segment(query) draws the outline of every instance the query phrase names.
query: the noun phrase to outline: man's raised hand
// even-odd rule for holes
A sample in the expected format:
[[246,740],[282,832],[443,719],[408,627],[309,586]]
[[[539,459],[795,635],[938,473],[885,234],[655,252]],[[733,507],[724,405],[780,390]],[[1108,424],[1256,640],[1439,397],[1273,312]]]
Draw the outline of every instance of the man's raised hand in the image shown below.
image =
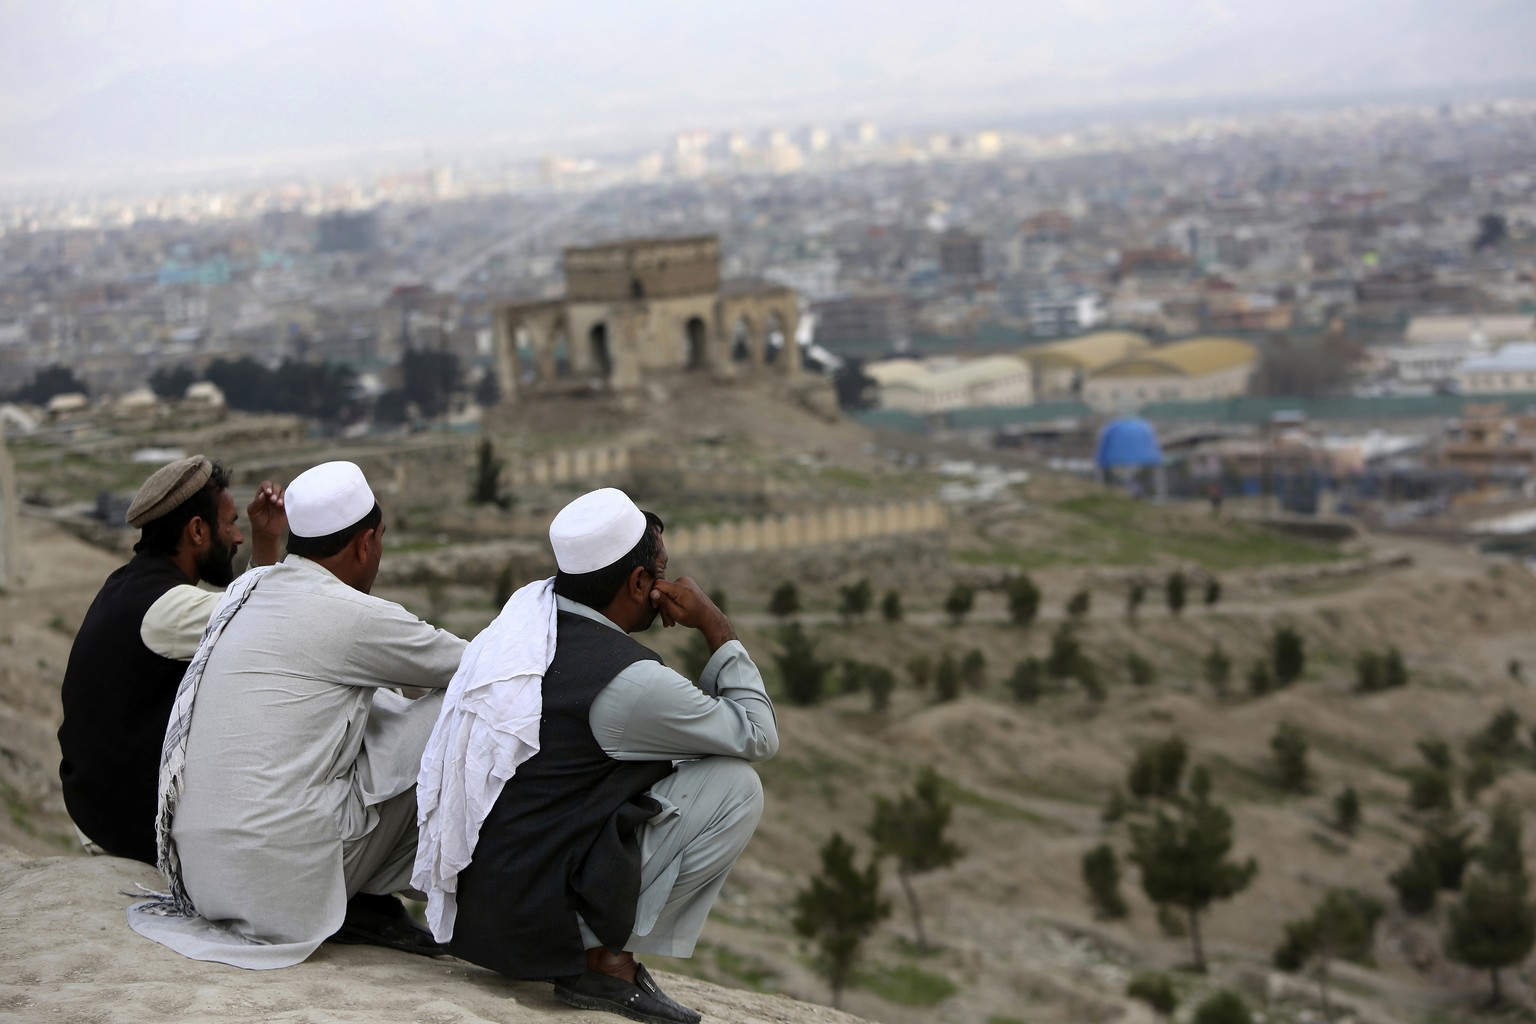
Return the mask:
[[698,629],[703,633],[712,651],[736,637],[728,619],[703,590],[690,578],[684,577],[674,581],[655,579],[651,592],[652,603],[661,615],[664,626],[680,625]]
[[280,556],[281,547],[287,527],[287,521],[282,487],[269,481],[262,481],[246,510],[252,533],[252,563],[256,565],[267,565],[276,563]]

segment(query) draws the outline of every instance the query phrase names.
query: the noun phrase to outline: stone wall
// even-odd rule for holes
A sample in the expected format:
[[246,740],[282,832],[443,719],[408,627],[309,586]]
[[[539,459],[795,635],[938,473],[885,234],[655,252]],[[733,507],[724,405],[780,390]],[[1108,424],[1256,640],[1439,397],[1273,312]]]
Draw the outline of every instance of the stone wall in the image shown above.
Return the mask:
[[622,445],[612,445],[564,449],[532,455],[509,455],[502,479],[516,492],[518,488],[580,481],[615,485],[631,470],[631,449]]
[[667,551],[680,557],[728,553],[783,552],[833,545],[844,545],[879,538],[944,531],[947,525],[945,509],[935,501],[919,501],[897,504],[835,507],[673,529],[667,532]]

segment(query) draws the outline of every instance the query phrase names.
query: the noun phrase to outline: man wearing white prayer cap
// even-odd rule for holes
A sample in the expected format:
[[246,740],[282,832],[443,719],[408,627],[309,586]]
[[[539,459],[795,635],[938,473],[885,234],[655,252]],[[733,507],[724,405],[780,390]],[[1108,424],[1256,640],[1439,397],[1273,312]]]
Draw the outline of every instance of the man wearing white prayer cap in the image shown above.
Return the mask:
[[[456,915],[440,929],[429,901],[428,919],[455,955],[517,978],[554,978],[556,996],[572,1005],[665,1024],[695,1024],[701,1015],[665,996],[634,953],[689,957],[719,889],[750,838],[762,811],[762,790],[751,762],[770,758],[779,747],[775,716],[761,676],[721,610],[688,577],[670,581],[662,521],[613,488],[603,488],[576,498],[555,517],[549,531],[558,569],[555,579],[525,586],[486,633],[536,637],[553,621],[553,643],[533,681],[537,751],[517,765],[479,821],[432,820],[449,811],[449,801],[431,809],[423,793],[423,847],[465,826],[477,833],[468,864],[456,876]],[[664,624],[698,629],[713,653],[699,679],[691,682],[626,634],[647,630],[659,614]],[[436,753],[429,745],[423,777]]]
[[[410,924],[392,893],[407,892],[416,843],[415,781],[421,755],[441,703],[440,692],[411,702],[391,688],[443,689],[449,682],[464,650],[464,641],[417,618],[399,605],[370,595],[381,561],[385,526],[380,508],[360,468],[349,462],[329,462],[301,473],[286,487],[287,557],[273,568],[253,570],[231,584],[181,684],[161,760],[159,863],[171,892],[129,911],[134,930],[190,957],[258,969],[289,966],[305,959],[326,937],[377,942],[416,952],[441,951],[428,935]],[[372,893],[394,910],[372,916],[348,913],[349,899]]]

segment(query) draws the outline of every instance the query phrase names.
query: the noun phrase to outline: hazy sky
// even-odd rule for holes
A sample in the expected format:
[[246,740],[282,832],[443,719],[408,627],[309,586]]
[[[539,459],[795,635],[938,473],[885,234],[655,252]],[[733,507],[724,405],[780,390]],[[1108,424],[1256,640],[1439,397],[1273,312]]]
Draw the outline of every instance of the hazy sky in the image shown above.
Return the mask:
[[927,0],[779,0],[747,4],[716,0],[535,0],[469,0],[431,5],[390,0],[0,0],[0,173],[23,169],[130,166],[279,151],[334,151],[393,142],[452,145],[502,141],[525,148],[623,136],[629,141],[694,125],[710,128],[870,117],[889,122],[1177,97],[1293,96],[1526,80],[1536,39],[1536,5],[1526,0]]

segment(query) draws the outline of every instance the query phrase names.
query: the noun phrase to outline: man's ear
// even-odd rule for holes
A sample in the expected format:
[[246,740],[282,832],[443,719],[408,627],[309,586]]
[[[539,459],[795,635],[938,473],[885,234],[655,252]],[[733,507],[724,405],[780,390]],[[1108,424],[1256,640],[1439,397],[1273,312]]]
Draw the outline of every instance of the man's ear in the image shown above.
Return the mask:
[[378,544],[377,529],[365,529],[360,531],[354,536],[351,546],[353,555],[361,565],[366,563],[372,552],[372,545]]
[[642,584],[642,579],[648,573],[644,567],[636,566],[631,570],[626,582],[628,593],[636,599],[649,604],[649,588]]
[[194,516],[183,526],[182,540],[190,550],[200,550],[212,536],[208,524],[201,516]]

